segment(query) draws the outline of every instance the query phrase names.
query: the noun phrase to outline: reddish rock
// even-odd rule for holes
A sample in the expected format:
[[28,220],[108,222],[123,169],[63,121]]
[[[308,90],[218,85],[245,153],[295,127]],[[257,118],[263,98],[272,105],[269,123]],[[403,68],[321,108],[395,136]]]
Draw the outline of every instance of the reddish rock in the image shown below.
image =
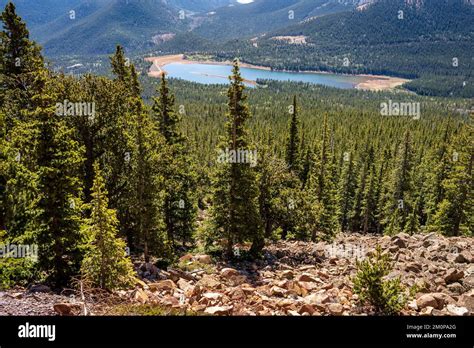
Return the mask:
[[154,292],[161,291],[171,291],[175,289],[176,289],[176,285],[172,280],[168,279],[167,280],[163,280],[155,283],[150,283],[148,286],[150,290]]
[[436,308],[438,307],[438,303],[436,299],[430,294],[424,294],[417,299],[416,302],[418,308],[423,309],[429,307]]
[[196,255],[194,256],[194,260],[200,263],[205,264],[211,264],[212,262],[211,256],[203,254],[201,255]]
[[307,273],[303,273],[298,277],[298,281],[303,282],[321,282],[321,280],[320,279],[316,277],[311,274]]
[[70,316],[74,315],[74,310],[78,308],[78,305],[73,304],[69,303],[56,303],[58,304],[54,304],[53,308],[55,312],[59,314],[61,316]]
[[220,271],[220,275],[225,278],[229,278],[237,276],[240,276],[240,273],[236,270],[232,268],[224,268]]
[[221,288],[221,283],[215,276],[211,275],[205,275],[196,283],[199,285],[205,288]]
[[287,291],[284,289],[277,286],[273,286],[270,290],[270,292],[272,296],[281,297],[285,296],[285,295]]
[[162,305],[167,306],[171,306],[176,308],[180,307],[180,303],[179,301],[176,297],[169,295],[167,295],[161,299],[160,302]]
[[456,282],[464,277],[464,272],[462,271],[458,271],[458,270],[454,268],[449,268],[451,269],[448,269],[445,275],[444,279],[446,283],[447,284],[451,283]]
[[179,258],[179,262],[188,262],[192,260],[193,260],[193,255],[191,254],[187,254]]
[[311,316],[316,311],[314,307],[313,306],[308,304],[304,304],[304,305],[300,307],[299,312],[301,314],[305,313],[309,313]]

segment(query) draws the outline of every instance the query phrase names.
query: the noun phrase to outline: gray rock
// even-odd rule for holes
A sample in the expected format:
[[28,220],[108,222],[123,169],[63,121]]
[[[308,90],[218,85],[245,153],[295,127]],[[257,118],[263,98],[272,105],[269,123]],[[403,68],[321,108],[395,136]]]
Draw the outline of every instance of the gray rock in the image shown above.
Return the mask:
[[463,307],[459,307],[453,304],[449,304],[448,306],[447,304],[447,311],[451,314],[457,316],[464,316],[469,315],[469,311],[467,308]]
[[462,284],[467,290],[474,289],[474,275],[469,275],[469,276],[462,279]]
[[28,287],[28,292],[31,293],[50,293],[51,291],[51,290],[48,286],[40,284],[35,284],[37,285],[32,285]]
[[472,294],[464,294],[459,297],[458,304],[459,305],[468,309],[470,313],[474,313],[474,293]]
[[460,295],[461,294],[465,292],[466,290],[460,283],[456,282],[455,283],[449,284],[447,287],[452,293]]
[[343,307],[341,304],[337,303],[332,303],[328,305],[328,311],[329,311],[331,315],[342,315],[343,311]]

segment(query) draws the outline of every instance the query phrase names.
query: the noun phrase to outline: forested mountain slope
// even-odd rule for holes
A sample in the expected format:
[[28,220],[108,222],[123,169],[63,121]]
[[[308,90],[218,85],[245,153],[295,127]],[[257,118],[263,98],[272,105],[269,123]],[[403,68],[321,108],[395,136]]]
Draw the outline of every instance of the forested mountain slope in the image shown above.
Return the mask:
[[[238,40],[226,44],[227,53],[222,54],[224,58],[238,55],[253,63],[271,66],[277,69],[304,70],[326,70],[350,73],[363,73],[384,74],[423,79],[410,84],[413,90],[430,94],[472,96],[474,62],[471,55],[474,50],[474,7],[464,0],[435,1],[380,0],[357,10],[325,16],[272,32],[256,41]],[[291,44],[285,41],[274,39],[283,36],[304,37],[305,44]]]
[[302,20],[335,12],[345,11],[353,7],[350,5],[346,5],[341,2],[329,0],[258,0],[252,3],[244,5],[231,7],[227,7],[216,10],[215,13],[209,14],[201,26],[194,30],[196,33],[204,37],[215,40],[221,40],[253,36],[297,23]]
[[[85,17],[81,17],[80,11],[76,13],[76,20],[70,20],[69,14],[57,20],[64,23],[64,30],[52,38],[44,39],[45,51],[50,54],[100,54],[113,52],[115,46],[120,42],[130,50],[144,49],[153,46],[152,36],[178,31],[186,27],[186,20],[180,19],[177,10],[166,6],[158,1],[140,1],[112,0]],[[87,2],[80,8],[86,8],[90,6]]]
[[[43,24],[51,22],[60,16],[75,8],[86,0],[14,0],[17,10],[28,23],[33,30],[33,37],[36,31],[36,27]],[[8,0],[0,0],[0,7],[3,9],[8,2]],[[104,0],[98,0],[93,3],[99,3]]]
[[[20,0],[18,12],[28,18],[32,18],[34,24],[32,32],[32,36],[40,42],[49,56],[68,55],[73,54],[77,55],[84,54],[90,55],[111,53],[117,44],[121,43],[129,50],[144,50],[154,46],[153,39],[156,35],[178,32],[187,28],[189,23],[188,19],[180,17],[180,13],[178,8],[166,4],[164,0],[151,1],[131,0],[68,0],[64,2],[56,0],[47,0],[48,3],[31,0]],[[47,7],[51,8],[51,12],[47,15],[43,15]],[[5,0],[0,1],[0,3],[6,4]]]
[[[229,85],[204,85],[166,78],[140,81],[141,67],[128,60],[124,49],[118,45],[108,60],[109,77],[94,75],[66,75],[51,71],[36,43],[30,40],[26,24],[17,14],[13,4],[8,4],[1,16],[0,40],[0,245],[26,245],[37,253],[14,258],[13,251],[0,258],[0,288],[55,289],[58,293],[78,287],[77,293],[99,300],[104,292],[110,310],[111,295],[137,303],[171,307],[210,315],[381,314],[472,315],[474,206],[473,183],[472,100],[453,98],[433,98],[397,91],[376,93],[359,90],[343,91],[312,84],[259,81],[259,88],[246,88],[238,60],[234,60]],[[0,314],[14,314],[30,302],[17,293],[2,306]],[[382,111],[391,103],[414,105],[417,114]],[[52,310],[62,314],[73,304],[63,303]],[[179,299],[171,295],[180,288]],[[28,314],[48,314],[34,310]],[[367,257],[356,264],[356,257]]]

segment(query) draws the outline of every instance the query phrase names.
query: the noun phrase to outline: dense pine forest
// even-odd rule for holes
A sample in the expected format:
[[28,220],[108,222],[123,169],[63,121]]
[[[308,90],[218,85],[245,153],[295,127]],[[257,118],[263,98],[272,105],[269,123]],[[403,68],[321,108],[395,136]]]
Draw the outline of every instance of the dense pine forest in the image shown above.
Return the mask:
[[[423,97],[401,92],[344,91],[308,84],[259,81],[259,88],[247,88],[240,74],[239,61],[235,59],[229,85],[201,85],[175,80],[149,80],[128,58],[120,45],[110,59],[110,77],[87,74],[75,78],[50,69],[37,44],[30,39],[26,24],[16,13],[14,4],[9,3],[3,11],[0,53],[0,244],[38,245],[38,260],[0,258],[0,287],[33,281],[44,282],[56,288],[64,287],[80,277],[103,289],[125,288],[134,282],[134,270],[130,256],[167,267],[191,250],[198,250],[225,260],[239,258],[258,260],[265,245],[279,240],[332,241],[340,232],[388,235],[434,232],[447,236],[472,236],[474,229],[473,171],[472,100]],[[382,115],[381,104],[390,102],[418,103],[421,111],[418,117]]]

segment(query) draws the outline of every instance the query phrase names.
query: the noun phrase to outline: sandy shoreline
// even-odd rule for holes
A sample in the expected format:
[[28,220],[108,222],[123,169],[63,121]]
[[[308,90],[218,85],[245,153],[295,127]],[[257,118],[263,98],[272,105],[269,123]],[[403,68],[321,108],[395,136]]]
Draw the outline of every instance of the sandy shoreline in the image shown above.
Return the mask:
[[[169,55],[154,57],[149,57],[145,58],[145,61],[152,63],[148,75],[151,77],[159,78],[164,73],[166,73],[165,66],[172,63],[189,64],[229,65],[233,65],[231,61],[221,61],[223,62],[205,60],[203,61],[185,59],[185,54],[179,54],[175,55]],[[359,74],[361,75],[349,75],[366,78],[366,80],[356,85],[355,89],[376,91],[391,90],[411,80],[401,78],[377,75]],[[245,63],[241,63],[240,66],[246,68],[265,70],[270,71],[272,68]],[[330,74],[330,72],[320,71],[302,71],[300,72],[305,73]],[[245,80],[245,82],[252,84],[256,84],[256,81]]]
[[354,88],[362,90],[378,91],[391,90],[408,82],[412,80],[410,80],[401,78],[384,76],[372,75],[357,75],[360,76],[366,76],[371,78],[360,83]]

